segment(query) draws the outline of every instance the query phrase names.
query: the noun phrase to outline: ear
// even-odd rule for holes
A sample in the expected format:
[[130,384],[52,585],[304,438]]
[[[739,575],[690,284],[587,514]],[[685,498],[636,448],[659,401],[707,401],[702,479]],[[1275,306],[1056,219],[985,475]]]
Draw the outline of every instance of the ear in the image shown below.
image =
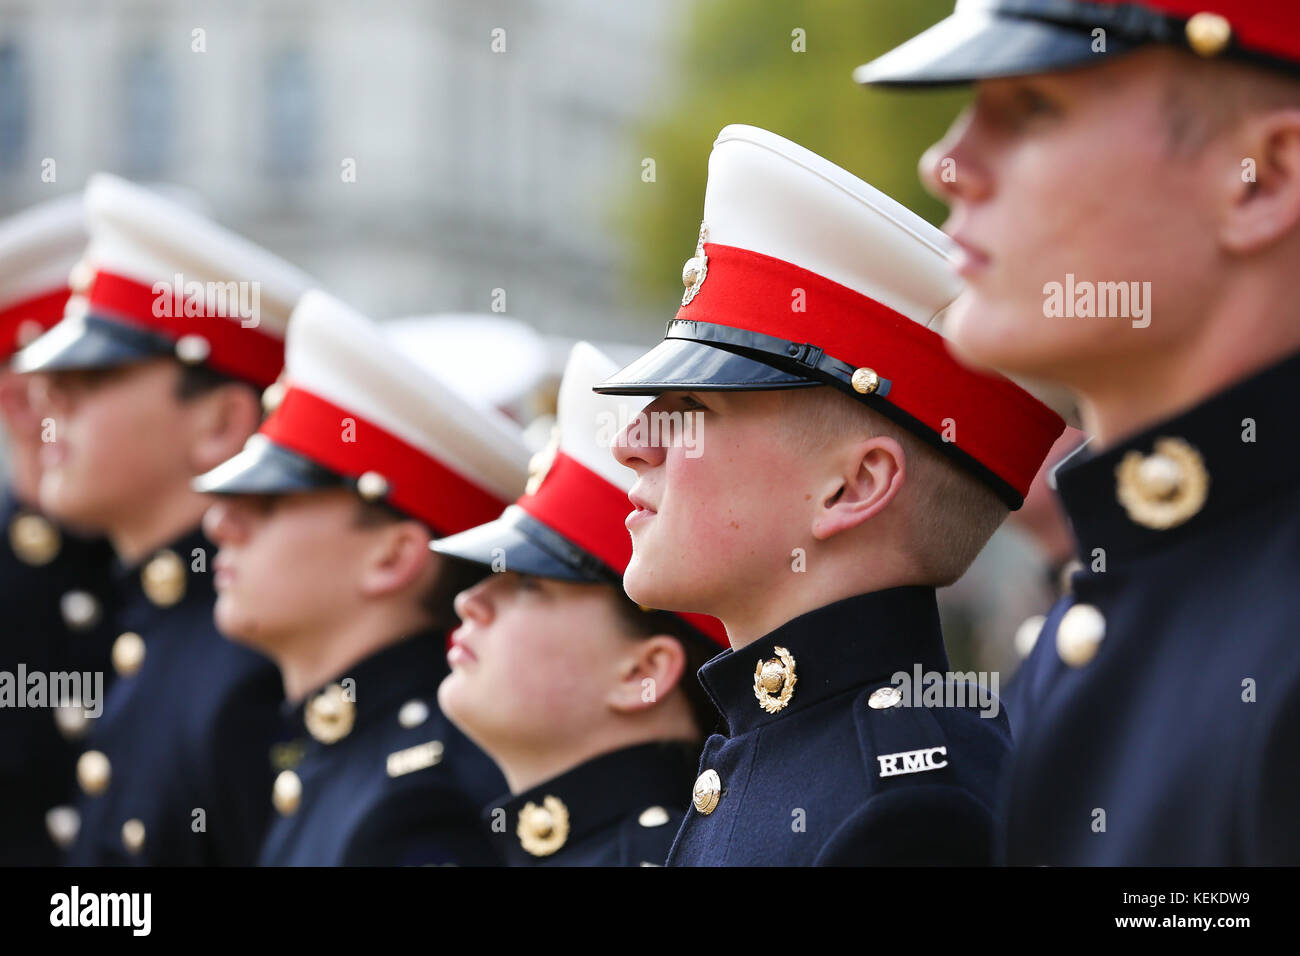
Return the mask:
[[225,384],[193,400],[193,424],[191,450],[191,466],[195,474],[201,474],[215,467],[237,454],[261,423],[261,409],[260,398],[252,388],[239,384]]
[[1239,170],[1240,183],[1235,184],[1219,228],[1220,243],[1227,251],[1237,254],[1254,253],[1296,233],[1300,223],[1300,109],[1277,109],[1249,117],[1241,122],[1233,147],[1242,158],[1253,161],[1252,176],[1248,176],[1246,166]]
[[850,444],[841,460],[840,472],[824,488],[819,506],[813,517],[812,534],[819,541],[858,526],[879,514],[891,503],[902,487],[905,477],[905,456],[901,446],[893,437],[877,436]]
[[667,697],[679,684],[686,668],[686,653],[680,641],[669,635],[660,634],[651,637],[628,640],[629,652],[620,662],[616,685],[609,692],[607,702],[612,709],[622,714],[648,710]]
[[390,523],[376,529],[375,541],[364,563],[360,585],[362,594],[367,597],[379,597],[400,592],[432,578],[436,570],[435,556],[429,547],[430,537],[428,531],[418,522],[407,520]]

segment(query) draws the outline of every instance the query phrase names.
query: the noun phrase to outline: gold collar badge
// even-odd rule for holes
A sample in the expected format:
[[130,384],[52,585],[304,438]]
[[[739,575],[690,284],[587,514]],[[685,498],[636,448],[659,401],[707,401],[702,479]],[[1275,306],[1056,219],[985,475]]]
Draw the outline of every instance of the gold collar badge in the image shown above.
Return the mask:
[[1147,457],[1136,451],[1128,452],[1116,468],[1117,485],[1116,496],[1134,522],[1147,528],[1165,530],[1182,524],[1198,513],[1207,499],[1209,479],[1202,457],[1196,449],[1180,438],[1161,438],[1156,440],[1153,453]]
[[688,305],[699,291],[707,275],[708,267],[708,258],[704,250],[704,244],[708,237],[708,231],[706,223],[701,223],[695,256],[687,260],[684,265],[682,275],[683,283],[686,288],[682,301],[682,306]]
[[324,744],[332,744],[346,737],[352,729],[355,719],[355,704],[340,685],[336,683],[328,686],[309,702],[304,713],[304,721],[309,732],[315,739]]
[[754,679],[754,693],[762,709],[770,714],[776,713],[787,706],[793,694],[797,681],[795,660],[786,648],[777,646],[774,650],[776,657],[758,661],[756,665]]
[[570,831],[568,809],[559,798],[547,795],[540,807],[531,801],[525,804],[519,814],[517,833],[523,848],[531,855],[541,857],[551,855],[561,848],[566,841]]

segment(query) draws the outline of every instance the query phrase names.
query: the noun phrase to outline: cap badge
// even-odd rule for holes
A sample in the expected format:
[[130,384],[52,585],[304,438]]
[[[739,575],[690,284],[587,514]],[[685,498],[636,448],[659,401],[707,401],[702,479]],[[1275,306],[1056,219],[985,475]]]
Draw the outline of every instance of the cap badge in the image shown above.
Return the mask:
[[558,423],[553,426],[548,443],[530,458],[528,468],[528,478],[525,488],[525,494],[531,495],[537,493],[554,463],[560,445],[560,432]]
[[355,704],[349,697],[340,684],[335,683],[328,686],[309,702],[304,712],[304,721],[308,731],[316,740],[327,745],[337,742],[349,734],[355,721]]
[[683,268],[682,278],[686,289],[682,301],[683,306],[688,305],[699,291],[707,275],[708,267],[708,258],[704,250],[704,244],[708,237],[708,227],[702,221],[695,256],[687,260]]
[[541,807],[530,801],[520,810],[517,833],[522,846],[528,853],[539,857],[551,855],[563,846],[569,834],[569,814],[566,806],[559,798],[549,795],[544,798]]
[[1209,12],[1200,12],[1191,17],[1186,23],[1185,32],[1188,44],[1193,51],[1203,57],[1214,57],[1221,53],[1231,40],[1232,32],[1229,22],[1221,15]]
[[162,550],[141,571],[142,587],[147,598],[155,605],[165,607],[173,605],[181,600],[186,590],[186,573],[185,566],[181,559],[173,550]]
[[1165,530],[1184,523],[1200,511],[1207,499],[1209,479],[1202,457],[1196,449],[1180,438],[1161,438],[1156,440],[1153,453],[1146,457],[1136,450],[1127,453],[1116,468],[1117,486],[1116,495],[1132,521],[1147,528]]
[[58,530],[48,519],[38,514],[27,512],[21,514],[10,523],[9,536],[11,547],[15,554],[23,563],[34,566],[40,566],[48,563],[56,557],[60,549],[61,542]]
[[785,708],[791,699],[797,681],[795,660],[786,648],[774,647],[775,657],[760,661],[756,664],[754,680],[754,693],[762,709],[771,715]]

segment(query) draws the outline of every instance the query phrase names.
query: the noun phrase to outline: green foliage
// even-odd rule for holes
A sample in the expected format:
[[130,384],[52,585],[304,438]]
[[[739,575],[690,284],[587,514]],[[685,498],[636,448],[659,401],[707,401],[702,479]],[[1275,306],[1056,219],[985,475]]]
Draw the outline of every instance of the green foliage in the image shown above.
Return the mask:
[[[864,89],[851,80],[852,69],[951,13],[952,0],[698,0],[681,26],[678,42],[681,53],[673,98],[638,136],[639,155],[655,160],[656,182],[644,183],[633,171],[627,191],[615,201],[615,226],[631,243],[629,293],[642,304],[664,305],[666,320],[681,294],[681,266],[694,250],[702,209],[709,151],[718,130],[730,123],[752,124],[783,135],[845,167],[932,221],[943,222],[945,208],[926,194],[917,179],[917,162],[925,148],[939,137],[967,99],[964,91],[881,91]],[[805,30],[806,53],[793,51],[795,28]]]

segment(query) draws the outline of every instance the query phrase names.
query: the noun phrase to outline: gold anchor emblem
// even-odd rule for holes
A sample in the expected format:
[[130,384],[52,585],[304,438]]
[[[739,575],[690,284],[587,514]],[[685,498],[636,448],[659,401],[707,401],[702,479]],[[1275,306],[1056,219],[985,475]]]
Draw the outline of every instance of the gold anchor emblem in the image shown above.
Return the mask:
[[1150,529],[1165,530],[1180,525],[1199,512],[1207,499],[1209,479],[1201,454],[1181,438],[1161,438],[1156,440],[1153,453],[1147,457],[1136,451],[1128,452],[1116,468],[1118,499],[1134,522]]
[[547,795],[540,807],[530,801],[521,809],[517,827],[517,834],[524,849],[532,855],[541,857],[553,854],[563,846],[569,834],[569,814],[566,806],[559,798]]
[[793,693],[797,681],[795,660],[785,647],[774,647],[776,657],[760,661],[756,664],[754,680],[754,693],[762,709],[770,714],[777,713],[788,705]]
[[686,288],[681,304],[685,306],[691,302],[700,289],[707,275],[708,267],[708,258],[704,250],[704,244],[708,236],[708,229],[706,223],[701,223],[695,256],[687,260],[684,265],[682,275],[683,283]]

